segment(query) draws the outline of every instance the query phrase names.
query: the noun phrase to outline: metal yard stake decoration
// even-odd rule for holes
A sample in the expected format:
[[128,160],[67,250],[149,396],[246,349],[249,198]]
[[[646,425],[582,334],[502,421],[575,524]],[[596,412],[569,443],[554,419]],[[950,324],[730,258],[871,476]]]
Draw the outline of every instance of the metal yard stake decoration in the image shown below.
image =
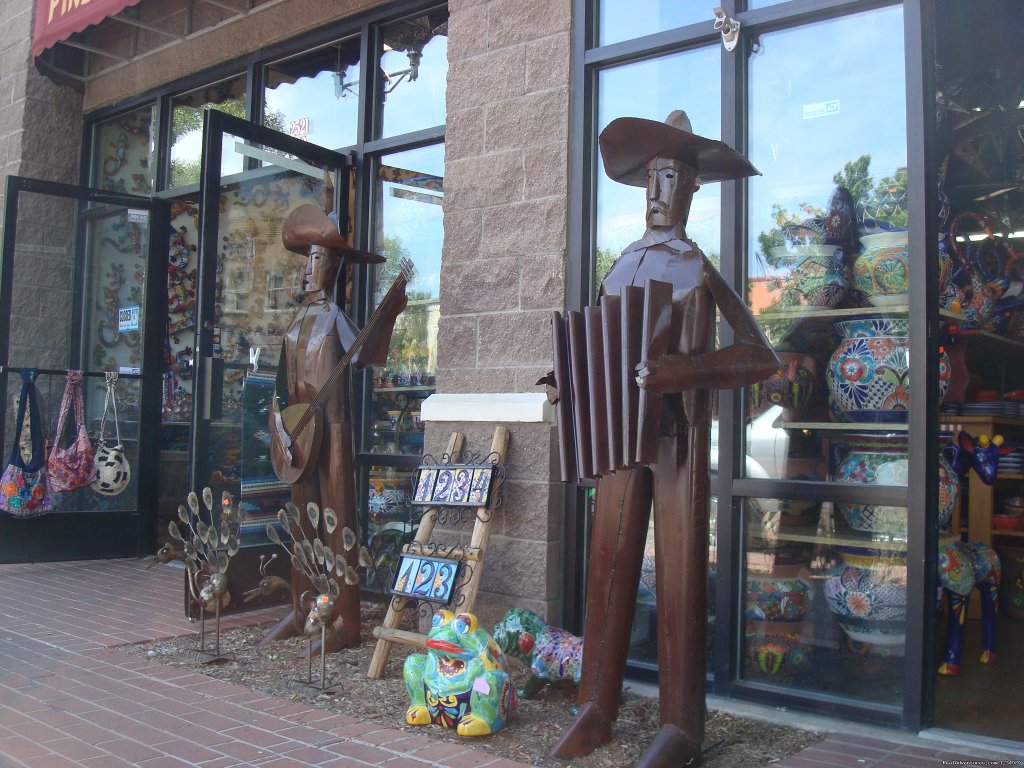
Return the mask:
[[[192,599],[200,605],[200,643],[196,653],[196,660],[201,663],[236,660],[233,652],[222,654],[220,648],[220,616],[222,608],[230,603],[226,573],[232,557],[238,552],[240,545],[239,531],[242,520],[242,511],[234,503],[232,495],[226,492],[222,494],[219,514],[215,515],[215,509],[212,490],[207,487],[201,492],[206,514],[200,509],[199,499],[194,491],[188,494],[186,506],[178,505],[178,521],[170,521],[168,529],[172,538],[182,543],[189,591]],[[212,607],[216,618],[214,647],[207,650],[205,638],[205,613]]]
[[[315,695],[339,693],[341,686],[328,686],[326,674],[327,629],[334,619],[341,590],[337,578],[344,579],[345,585],[356,586],[360,580],[358,571],[347,563],[342,553],[334,553],[319,537],[309,538],[303,530],[301,512],[295,504],[289,502],[278,513],[278,524],[288,535],[290,542],[286,544],[274,523],[268,523],[266,529],[268,538],[285,549],[296,572],[303,574],[315,588],[316,593],[305,591],[298,602],[308,611],[303,631],[307,639],[307,679],[302,685],[310,693]],[[329,538],[339,526],[338,516],[332,508],[324,508],[322,515],[325,534]],[[312,668],[313,640],[318,634],[320,642],[320,685],[314,685]],[[305,514],[314,532],[320,530],[321,510],[315,502],[308,502]],[[340,542],[346,553],[357,546],[357,536],[349,527],[343,527]],[[359,547],[359,564],[365,568],[372,562],[366,547]]]

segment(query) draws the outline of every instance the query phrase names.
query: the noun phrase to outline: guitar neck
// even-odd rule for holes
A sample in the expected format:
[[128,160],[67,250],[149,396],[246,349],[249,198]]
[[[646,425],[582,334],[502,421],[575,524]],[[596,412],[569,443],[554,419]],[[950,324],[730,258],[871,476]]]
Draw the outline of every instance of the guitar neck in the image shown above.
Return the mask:
[[404,289],[412,273],[412,262],[405,258],[401,265],[400,272],[386,294],[377,304],[369,319],[357,335],[353,342],[327,378],[309,405],[307,410],[295,425],[293,432],[297,434],[303,429],[337,383],[354,355],[362,346],[371,333],[375,331],[383,315],[383,310],[393,295]]

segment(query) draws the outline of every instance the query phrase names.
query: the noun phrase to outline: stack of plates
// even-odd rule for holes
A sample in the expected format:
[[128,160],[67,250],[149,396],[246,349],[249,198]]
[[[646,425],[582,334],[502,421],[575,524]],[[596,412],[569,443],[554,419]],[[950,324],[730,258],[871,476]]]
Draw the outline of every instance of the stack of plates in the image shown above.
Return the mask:
[[998,474],[1021,474],[1024,470],[1024,454],[1019,448],[1010,453],[1000,457],[998,467]]
[[[988,402],[966,403],[960,404],[959,414],[963,415],[996,415],[1000,416],[1005,415],[1003,402],[999,401],[986,401]],[[1015,409],[1014,415],[1017,413]]]

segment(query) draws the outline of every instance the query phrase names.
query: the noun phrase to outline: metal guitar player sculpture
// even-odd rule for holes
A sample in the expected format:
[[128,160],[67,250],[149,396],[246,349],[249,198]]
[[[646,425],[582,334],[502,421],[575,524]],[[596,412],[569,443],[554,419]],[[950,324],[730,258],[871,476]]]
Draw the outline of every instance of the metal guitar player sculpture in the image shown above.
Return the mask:
[[[271,458],[276,476],[291,485],[291,501],[301,510],[310,502],[335,511],[339,524],[331,531],[303,531],[309,540],[318,537],[335,552],[347,551],[336,540],[344,528],[357,530],[349,364],[356,369],[384,364],[396,318],[408,303],[404,290],[413,270],[409,260],[403,261],[399,275],[360,332],[333,299],[337,277],[345,261],[368,264],[384,263],[385,257],[352,249],[329,216],[310,203],[295,208],[284,221],[282,238],[285,249],[307,256],[305,296],[284,336],[275,396],[270,416]],[[358,586],[342,584],[327,642],[329,652],[360,643],[360,608]],[[261,642],[265,643],[302,634],[306,614],[295,597],[314,587],[293,567],[292,576],[293,610]],[[346,556],[350,567],[357,568],[357,549],[348,549]]]
[[[632,621],[652,505],[654,517],[661,731],[636,765],[644,768],[695,765],[700,761],[705,721],[706,593],[710,486],[709,461],[712,389],[733,388],[767,378],[781,365],[746,306],[684,230],[696,185],[756,175],[750,162],[723,143],[694,135],[684,112],[676,111],[664,122],[622,117],[609,124],[598,139],[606,172],[615,181],[647,188],[647,233],[624,250],[602,282],[599,306],[554,317],[555,370],[546,380],[558,414],[563,480],[598,477],[589,569],[578,715],[550,753],[564,759],[583,756],[609,740],[618,713]],[[716,309],[735,334],[735,344],[716,349]]]

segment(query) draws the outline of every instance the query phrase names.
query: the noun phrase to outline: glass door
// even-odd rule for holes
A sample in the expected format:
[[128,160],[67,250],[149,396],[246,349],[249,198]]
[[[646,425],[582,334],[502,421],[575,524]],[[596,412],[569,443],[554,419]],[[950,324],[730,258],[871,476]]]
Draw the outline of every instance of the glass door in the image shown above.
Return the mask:
[[[5,466],[18,432],[15,399],[20,396],[23,378],[34,370],[41,438],[64,448],[73,443],[75,431],[70,424],[57,436],[56,429],[68,369],[83,371],[84,423],[93,444],[102,436],[109,445],[122,444],[130,476],[118,492],[86,486],[58,494],[51,492],[51,511],[31,519],[0,513],[0,562],[12,562],[137,556],[152,547],[155,538],[156,456],[158,442],[143,437],[158,434],[160,414],[161,340],[166,304],[163,298],[163,271],[148,268],[163,261],[159,253],[167,226],[166,204],[159,200],[11,176],[7,181],[4,237],[0,277],[0,390],[4,411],[0,434]],[[107,372],[119,374],[114,390],[118,422],[116,430],[110,412],[103,422]],[[30,430],[22,430],[21,453],[27,459],[34,452],[27,437]]]
[[312,144],[210,109],[205,116],[198,230],[199,257],[190,468],[191,488],[211,487],[215,498],[225,490],[239,500],[248,520],[243,527],[243,548],[266,545],[265,525],[290,498],[289,486],[275,476],[270,459],[270,438],[267,427],[283,336],[302,298],[306,259],[283,248],[282,225],[289,212],[303,203],[338,209],[343,185],[334,183],[337,172],[348,164],[345,156]]

